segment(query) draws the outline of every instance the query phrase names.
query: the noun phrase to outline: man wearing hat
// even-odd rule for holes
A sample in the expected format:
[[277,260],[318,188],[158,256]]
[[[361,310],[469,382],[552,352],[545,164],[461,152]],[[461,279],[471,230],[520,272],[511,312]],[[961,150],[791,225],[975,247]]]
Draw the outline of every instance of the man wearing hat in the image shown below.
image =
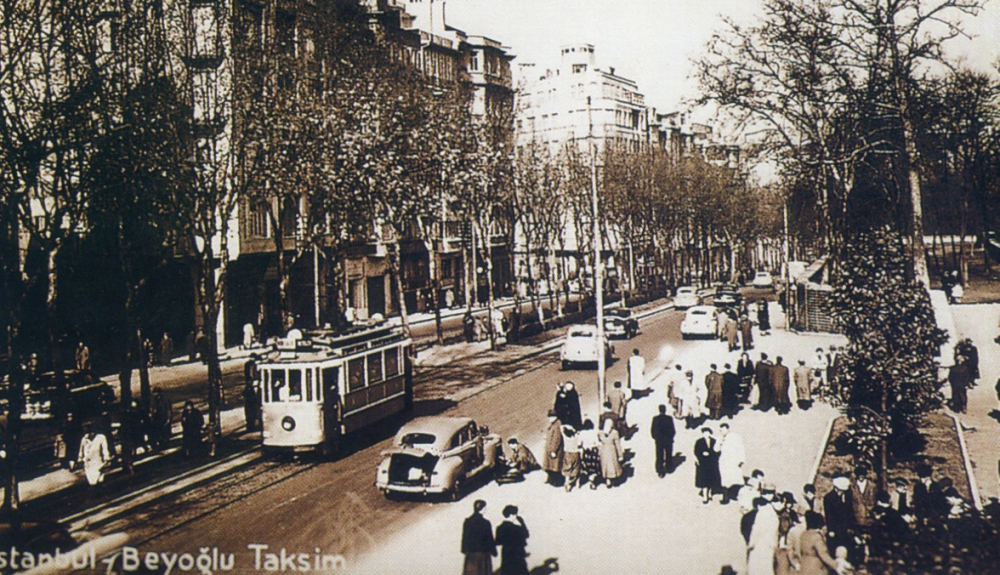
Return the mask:
[[545,451],[542,464],[542,468],[546,471],[548,477],[547,482],[552,485],[557,485],[559,480],[557,478],[561,477],[563,454],[563,443],[562,424],[553,409],[548,412],[548,422],[546,430],[546,434]]
[[854,506],[850,491],[851,485],[850,479],[844,473],[839,473],[833,477],[833,489],[824,496],[823,501],[827,527],[827,540],[829,548],[836,549],[839,545],[850,549],[851,535],[854,525]]

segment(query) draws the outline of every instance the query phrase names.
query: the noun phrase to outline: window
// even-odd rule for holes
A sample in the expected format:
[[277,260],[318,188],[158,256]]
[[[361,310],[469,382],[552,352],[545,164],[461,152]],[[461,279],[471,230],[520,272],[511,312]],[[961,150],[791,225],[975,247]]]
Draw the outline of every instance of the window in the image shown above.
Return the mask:
[[309,368],[305,370],[305,389],[306,401],[313,401],[314,396],[313,383],[313,369]]
[[572,67],[572,71],[574,74],[578,73],[582,73],[586,71],[587,69],[587,65],[585,64],[574,64]]
[[365,360],[362,356],[349,361],[348,368],[348,391],[352,392],[361,389],[365,386]]
[[332,399],[335,397],[339,396],[339,369],[335,367],[331,367],[322,369],[322,385],[327,398]]
[[302,371],[299,369],[293,369],[288,371],[288,401],[302,401]]
[[382,381],[383,377],[382,354],[376,353],[367,356],[368,377],[369,385]]
[[475,72],[479,71],[480,67],[480,51],[473,51],[470,55],[469,66],[469,70]]
[[275,402],[282,401],[283,397],[283,389],[285,385],[285,370],[281,369],[271,370],[271,401]]
[[399,375],[400,371],[399,366],[399,348],[392,348],[384,351],[385,369],[385,377],[390,378]]

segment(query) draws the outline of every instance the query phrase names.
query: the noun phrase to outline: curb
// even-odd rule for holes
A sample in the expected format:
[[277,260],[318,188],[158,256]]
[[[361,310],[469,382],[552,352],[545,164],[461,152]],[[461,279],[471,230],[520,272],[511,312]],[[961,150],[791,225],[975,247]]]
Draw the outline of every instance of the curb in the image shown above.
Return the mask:
[[977,482],[975,476],[964,435],[960,421],[956,415],[950,413],[946,413],[954,422],[956,431],[959,439],[960,448],[969,485],[970,493],[972,496],[974,505],[977,510],[982,510],[982,503]]
[[821,462],[830,439],[834,422],[843,415],[839,413],[831,417],[828,422],[824,437],[814,461],[809,477],[811,477],[811,482],[815,487],[816,480]]

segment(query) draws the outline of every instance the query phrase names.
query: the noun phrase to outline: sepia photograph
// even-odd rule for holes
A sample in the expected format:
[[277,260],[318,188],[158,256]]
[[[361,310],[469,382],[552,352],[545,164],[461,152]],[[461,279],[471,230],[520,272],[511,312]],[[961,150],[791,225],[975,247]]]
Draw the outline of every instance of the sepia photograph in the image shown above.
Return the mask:
[[377,575],[835,575],[1000,574],[1000,0],[4,0],[0,19],[0,575],[298,573]]

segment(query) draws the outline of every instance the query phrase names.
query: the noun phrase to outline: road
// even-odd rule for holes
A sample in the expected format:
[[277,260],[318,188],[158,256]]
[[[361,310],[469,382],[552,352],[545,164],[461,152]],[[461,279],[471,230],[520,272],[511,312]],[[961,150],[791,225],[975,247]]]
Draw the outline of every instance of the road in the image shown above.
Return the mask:
[[[252,565],[255,555],[248,545],[257,544],[269,545],[269,549],[311,553],[316,549],[343,556],[349,561],[373,549],[388,537],[415,524],[436,506],[450,503],[418,500],[389,501],[373,488],[374,470],[392,430],[384,430],[379,440],[333,462],[315,463],[307,459],[282,462],[262,461],[225,478],[223,490],[214,483],[186,491],[107,526],[106,530],[124,529],[141,551],[197,553],[201,547],[217,547],[221,552],[235,553],[238,565]],[[537,363],[537,369],[514,377],[502,385],[491,387],[447,409],[447,414],[469,416],[505,438],[515,434],[531,444],[539,438],[557,381],[572,379],[580,388],[585,413],[596,414],[596,375],[594,371],[560,372],[555,351]],[[655,368],[658,359],[707,342],[684,342],[678,336],[680,312],[668,312],[643,321],[641,334],[634,340],[617,344],[619,358],[636,346],[650,359],[650,368]],[[625,378],[625,361],[616,361],[608,370],[609,381]],[[494,374],[482,373],[484,381]],[[426,405],[417,411],[428,411]]]

